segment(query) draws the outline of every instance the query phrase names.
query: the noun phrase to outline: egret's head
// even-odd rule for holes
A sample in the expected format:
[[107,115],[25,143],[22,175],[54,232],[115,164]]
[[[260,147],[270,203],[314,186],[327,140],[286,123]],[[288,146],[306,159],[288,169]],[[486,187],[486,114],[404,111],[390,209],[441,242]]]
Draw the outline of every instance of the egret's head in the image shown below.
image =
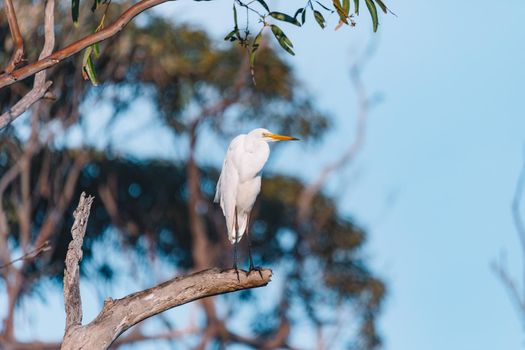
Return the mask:
[[273,133],[266,129],[262,128],[259,128],[252,130],[248,135],[255,138],[261,139],[264,141],[268,142],[283,141],[287,141],[298,140],[300,139],[294,137],[276,134]]

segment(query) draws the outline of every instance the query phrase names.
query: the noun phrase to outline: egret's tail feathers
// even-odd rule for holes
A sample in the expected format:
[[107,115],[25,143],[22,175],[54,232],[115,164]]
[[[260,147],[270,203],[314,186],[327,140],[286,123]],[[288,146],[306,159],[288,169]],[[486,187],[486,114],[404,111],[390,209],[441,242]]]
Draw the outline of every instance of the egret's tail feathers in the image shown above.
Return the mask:
[[229,241],[233,244],[240,241],[246,230],[248,222],[248,214],[246,213],[238,213],[237,216],[237,222],[238,234],[236,238],[236,233],[235,228],[229,228],[228,235]]
[[239,239],[240,240],[246,230],[248,222],[248,213],[246,213],[240,212],[242,213],[238,213],[237,218],[238,231]]

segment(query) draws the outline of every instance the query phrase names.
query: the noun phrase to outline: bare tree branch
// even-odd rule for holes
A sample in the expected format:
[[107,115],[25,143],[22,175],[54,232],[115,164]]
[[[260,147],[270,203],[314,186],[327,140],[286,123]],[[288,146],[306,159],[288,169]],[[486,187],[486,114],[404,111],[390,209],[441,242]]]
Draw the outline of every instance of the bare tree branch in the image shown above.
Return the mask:
[[152,316],[172,308],[206,297],[251,288],[260,287],[268,284],[272,274],[271,270],[267,269],[262,270],[262,278],[256,273],[249,274],[241,269],[240,282],[237,278],[237,275],[233,269],[222,271],[215,268],[194,273],[190,275],[178,277],[146,290],[132,294],[117,300],[107,299],[101,312],[92,322],[84,326],[72,327],[66,335],[61,350],[80,349],[107,349],[120,334],[132,326]]
[[0,266],[0,269],[3,269],[13,264],[18,261],[25,260],[31,260],[33,259],[42,253],[50,250],[51,246],[49,241],[45,241],[42,245],[36,248],[20,257],[13,260],[6,264]]
[[[46,72],[40,70],[30,75],[32,75],[36,73],[33,88],[11,108],[0,116],[0,129],[2,129],[26,111],[36,102],[42,99],[52,84],[52,81],[46,81]],[[52,53],[55,44],[54,25],[54,0],[48,0],[45,5],[44,32],[45,33],[44,46],[39,56],[39,62]],[[18,70],[17,70],[12,73],[5,73],[0,76],[0,80],[7,75],[15,74]]]
[[0,76],[0,88],[7,86],[33,75],[38,72],[51,67],[57,64],[63,60],[77,53],[91,45],[107,39],[113,36],[119,32],[136,16],[142,12],[150,8],[171,0],[142,0],[128,9],[110,25],[103,29],[95,33],[89,35],[48,56],[41,58],[36,62],[15,70],[11,73],[6,73]]
[[7,73],[11,73],[15,69],[16,65],[20,63],[23,59],[24,53],[24,48],[23,39],[19,28],[15,10],[13,4],[12,0],[4,0],[5,4],[5,9],[11,34],[13,40],[14,46],[14,51],[4,71]]
[[80,284],[80,278],[79,263],[82,258],[82,249],[83,239],[85,234],[91,207],[94,197],[90,196],[86,197],[84,191],[81,195],[78,206],[74,213],[75,220],[71,230],[73,239],[69,244],[65,262],[64,279],[64,301],[66,313],[66,318],[65,335],[73,327],[81,324],[82,318],[82,309],[79,282]]

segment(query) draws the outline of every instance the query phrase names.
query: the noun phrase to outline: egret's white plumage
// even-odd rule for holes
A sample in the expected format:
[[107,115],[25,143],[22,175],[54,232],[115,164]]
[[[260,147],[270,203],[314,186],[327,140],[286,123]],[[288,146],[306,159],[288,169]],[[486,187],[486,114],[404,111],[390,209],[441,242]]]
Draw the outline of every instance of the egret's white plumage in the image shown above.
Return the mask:
[[274,134],[263,128],[253,129],[250,133],[239,135],[232,140],[230,144],[224,160],[222,170],[217,185],[214,202],[219,202],[226,220],[229,241],[233,244],[241,239],[247,228],[250,212],[260,191],[261,185],[261,177],[260,172],[268,159],[270,151],[268,142],[284,140],[298,140],[292,137]]

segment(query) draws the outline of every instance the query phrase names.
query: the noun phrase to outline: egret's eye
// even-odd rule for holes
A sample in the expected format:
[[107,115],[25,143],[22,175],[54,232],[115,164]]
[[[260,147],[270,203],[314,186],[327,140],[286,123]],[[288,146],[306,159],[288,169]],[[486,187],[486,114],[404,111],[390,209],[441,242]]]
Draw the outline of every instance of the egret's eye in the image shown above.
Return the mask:
[[271,134],[266,132],[263,132],[262,135],[264,137],[270,137]]

